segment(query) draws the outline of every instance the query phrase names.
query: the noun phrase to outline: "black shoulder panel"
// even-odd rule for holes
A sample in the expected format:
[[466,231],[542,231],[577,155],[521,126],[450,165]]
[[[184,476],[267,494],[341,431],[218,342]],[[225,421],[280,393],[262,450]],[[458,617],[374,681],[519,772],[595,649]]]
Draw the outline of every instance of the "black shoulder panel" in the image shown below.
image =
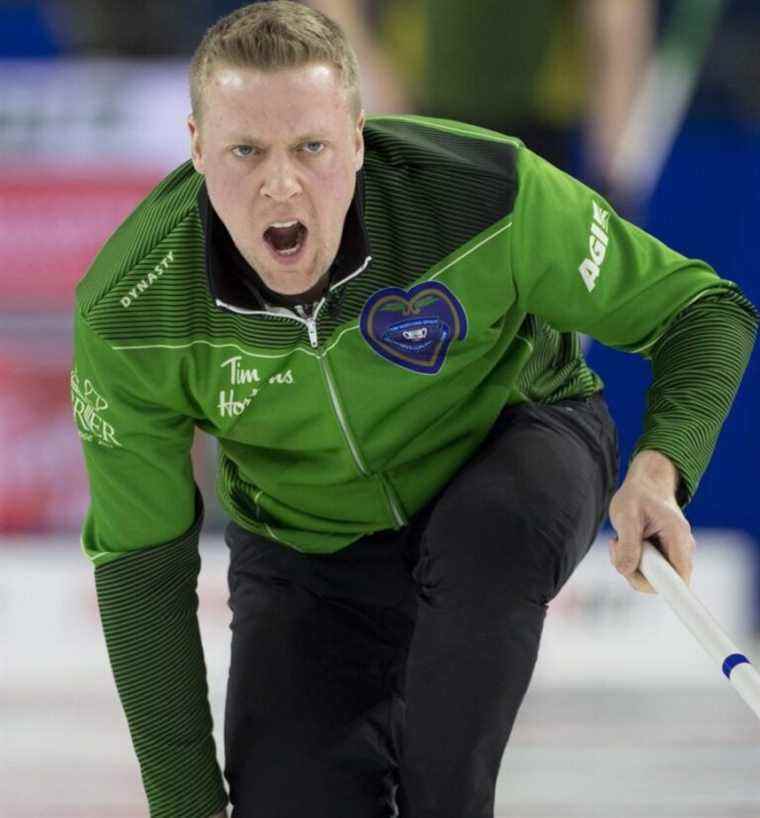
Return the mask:
[[517,151],[521,148],[518,141],[460,123],[448,121],[385,117],[370,120],[365,128],[365,217],[374,267],[392,275],[391,271],[408,281],[416,278],[471,239],[512,212],[517,191]]

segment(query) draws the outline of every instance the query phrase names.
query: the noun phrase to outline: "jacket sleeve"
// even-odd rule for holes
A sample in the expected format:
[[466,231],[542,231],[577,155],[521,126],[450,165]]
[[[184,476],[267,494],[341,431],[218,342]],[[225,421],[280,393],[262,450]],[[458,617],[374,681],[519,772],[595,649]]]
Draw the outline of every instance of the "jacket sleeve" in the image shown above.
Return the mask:
[[540,316],[561,332],[576,331],[586,333],[607,346],[644,356],[652,362],[653,381],[648,391],[644,431],[635,447],[633,456],[643,449],[656,449],[669,456],[682,475],[677,498],[682,507],[690,502],[707,467],[721,429],[745,371],[756,336],[758,313],[734,282],[719,277],[707,263],[685,257],[617,215],[601,196],[524,148],[519,153],[519,189],[511,227],[511,273],[517,301],[524,311]]
[[198,540],[202,517],[202,504],[193,479],[190,452],[193,436],[193,421],[174,410],[160,383],[151,383],[139,367],[93,332],[79,311],[75,317],[75,358],[70,382],[74,418],[82,441],[92,500],[83,525],[82,548],[94,565],[96,592],[111,665],[139,764],[152,818],[208,818],[227,803],[213,738],[204,659],[197,617]]

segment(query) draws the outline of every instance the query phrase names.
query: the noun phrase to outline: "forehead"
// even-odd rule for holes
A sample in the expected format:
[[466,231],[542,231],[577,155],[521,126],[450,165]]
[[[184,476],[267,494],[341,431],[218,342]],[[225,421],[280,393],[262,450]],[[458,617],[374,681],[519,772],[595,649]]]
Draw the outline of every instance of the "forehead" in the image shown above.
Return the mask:
[[350,109],[347,92],[342,83],[339,71],[331,65],[316,63],[297,67],[272,70],[222,65],[212,68],[204,85],[204,117],[213,128],[228,125],[255,127],[257,131],[283,128],[312,130],[316,128],[333,128],[343,125]]

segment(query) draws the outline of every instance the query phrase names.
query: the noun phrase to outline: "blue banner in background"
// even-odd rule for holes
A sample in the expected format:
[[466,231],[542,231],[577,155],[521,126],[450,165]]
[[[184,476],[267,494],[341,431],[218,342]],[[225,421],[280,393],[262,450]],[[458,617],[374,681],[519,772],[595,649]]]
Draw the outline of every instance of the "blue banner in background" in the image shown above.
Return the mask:
[[[721,276],[736,281],[756,306],[760,303],[760,130],[735,123],[688,121],[674,147],[641,226],[673,248],[687,256],[701,258],[711,264]],[[695,497],[686,512],[693,527],[741,528],[755,540],[760,564],[760,499],[758,495],[757,465],[760,460],[760,445],[756,424],[760,411],[760,362],[756,347],[734,404],[725,423],[713,457]],[[607,399],[620,432],[622,462],[624,469],[642,429],[646,391],[651,379],[650,363],[641,357],[621,353],[594,342],[586,357],[605,382]],[[760,630],[760,569],[756,578],[756,624]]]

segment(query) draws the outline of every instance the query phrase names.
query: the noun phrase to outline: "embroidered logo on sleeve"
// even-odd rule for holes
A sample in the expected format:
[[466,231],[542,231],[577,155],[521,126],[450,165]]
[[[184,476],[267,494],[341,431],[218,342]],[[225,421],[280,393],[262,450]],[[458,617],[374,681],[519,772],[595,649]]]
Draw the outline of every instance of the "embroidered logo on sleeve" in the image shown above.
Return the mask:
[[610,213],[599,206],[596,202],[592,200],[593,210],[593,219],[590,230],[589,243],[589,257],[585,258],[578,269],[586,287],[591,292],[596,285],[601,266],[605,259],[607,252],[609,240],[608,226]]
[[97,390],[90,379],[80,379],[76,369],[71,372],[70,382],[73,413],[80,437],[89,442],[95,442],[99,445],[109,448],[123,447],[116,437],[114,427],[104,418],[103,413],[108,410],[109,404]]
[[467,332],[467,319],[463,306],[447,287],[437,282],[425,282],[407,291],[399,288],[385,288],[372,295],[363,308],[360,320],[360,331],[372,349],[388,361],[414,372],[425,374],[435,374],[441,369],[452,341],[465,339]]

